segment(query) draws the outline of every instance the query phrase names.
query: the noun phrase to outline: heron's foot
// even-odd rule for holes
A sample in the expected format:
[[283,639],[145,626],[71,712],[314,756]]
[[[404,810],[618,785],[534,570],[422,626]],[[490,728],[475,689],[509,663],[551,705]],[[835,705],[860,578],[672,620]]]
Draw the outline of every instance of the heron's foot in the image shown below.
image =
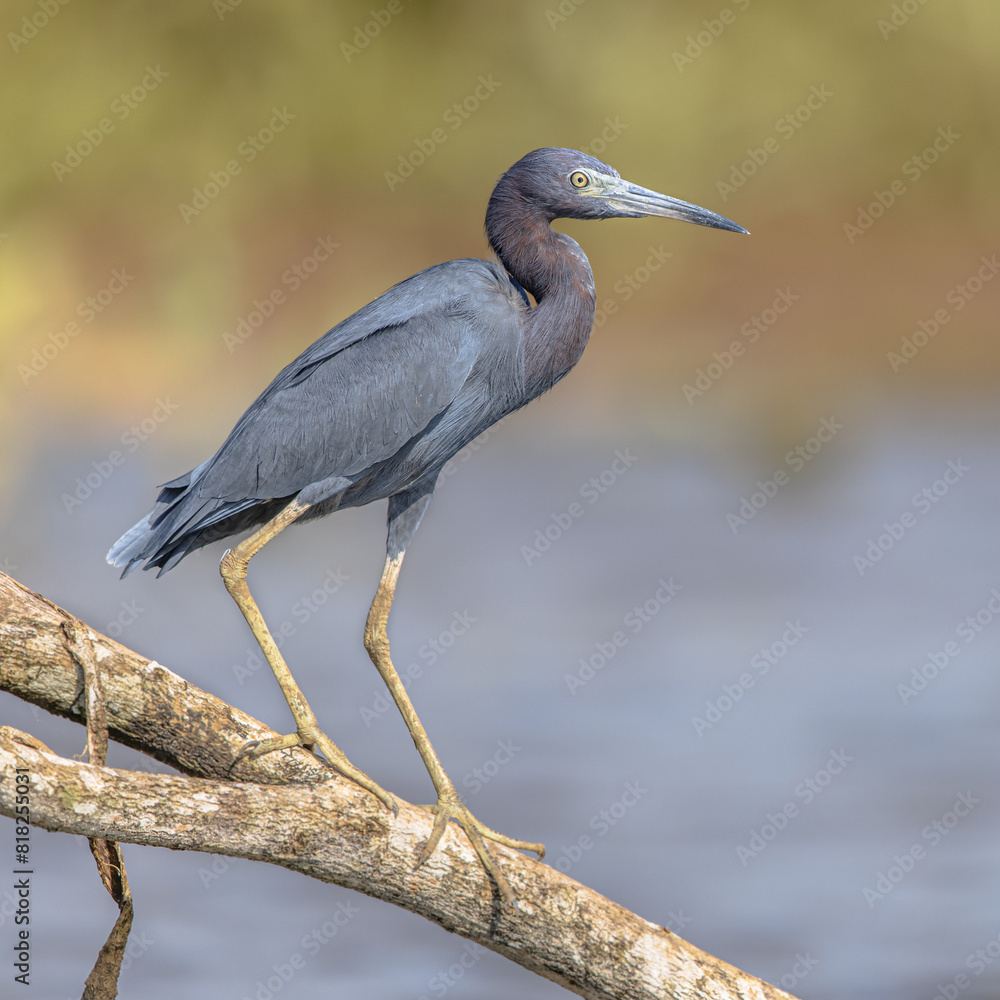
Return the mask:
[[442,795],[436,804],[422,807],[436,814],[431,834],[420,850],[417,861],[418,867],[425,862],[439,844],[449,820],[454,820],[466,833],[483,866],[496,885],[504,905],[513,913],[517,912],[517,901],[512,889],[497,860],[489,850],[484,841],[490,840],[516,850],[535,852],[541,860],[546,851],[543,844],[515,840],[493,830],[477,820],[460,800],[456,792],[452,790]]
[[275,737],[264,740],[250,740],[242,747],[235,762],[245,758],[256,759],[268,753],[297,746],[301,746],[312,752],[319,751],[329,764],[338,772],[367,790],[386,806],[392,813],[394,817],[398,815],[398,806],[394,797],[367,775],[352,764],[336,744],[320,731],[311,729],[284,736]]

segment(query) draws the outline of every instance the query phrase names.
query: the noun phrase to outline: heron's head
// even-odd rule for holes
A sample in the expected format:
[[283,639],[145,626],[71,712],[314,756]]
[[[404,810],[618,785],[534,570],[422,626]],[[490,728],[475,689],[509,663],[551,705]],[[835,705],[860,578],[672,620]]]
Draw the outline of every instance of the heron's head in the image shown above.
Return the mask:
[[575,150],[549,147],[534,150],[513,165],[500,180],[490,201],[519,199],[550,221],[557,218],[596,219],[656,216],[677,219],[695,224],[744,233],[748,231],[726,218],[703,208],[636,185],[621,178],[615,169],[591,156]]

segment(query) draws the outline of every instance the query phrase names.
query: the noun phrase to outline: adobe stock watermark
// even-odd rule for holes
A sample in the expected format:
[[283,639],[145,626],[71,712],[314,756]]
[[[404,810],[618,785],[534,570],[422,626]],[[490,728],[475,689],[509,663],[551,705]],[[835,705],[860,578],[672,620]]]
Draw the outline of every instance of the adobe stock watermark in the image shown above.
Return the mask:
[[[417,655],[420,662],[412,661],[404,668],[397,670],[405,686],[422,678],[426,669],[435,665],[452,649],[460,637],[467,634],[478,620],[466,610],[461,612],[455,611],[448,626],[419,647]],[[394,703],[385,689],[374,691],[372,701],[369,706],[359,706],[359,714],[368,728],[387,712],[394,707]]]
[[600,158],[607,148],[611,144],[628,128],[628,124],[621,122],[619,115],[613,118],[606,117],[604,126],[599,135],[595,137],[587,144],[579,147],[580,151],[592,156]]
[[927,0],[901,0],[901,3],[894,3],[887,18],[877,18],[876,25],[884,41],[888,40],[891,35],[902,29],[916,13],[922,9]]
[[964,965],[971,973],[971,977],[963,973],[957,973],[949,983],[937,985],[937,991],[931,1000],[956,1000],[963,991],[967,989],[973,984],[973,980],[981,975],[1000,958],[1000,933],[992,937],[981,947],[976,949],[966,957]]
[[628,471],[639,458],[627,447],[615,451],[612,461],[605,469],[582,484],[577,493],[588,506],[576,501],[572,502],[562,511],[551,513],[549,525],[535,531],[533,544],[522,544],[520,551],[528,567],[543,556],[559,539],[563,537],[586,512],[587,507],[597,503]]
[[148,932],[143,932],[137,935],[131,934],[124,950],[124,954],[120,968],[120,972],[126,972],[136,960],[144,956],[147,952],[156,942],[148,936]]
[[138,606],[137,601],[133,599],[132,601],[122,601],[120,610],[114,619],[105,626],[105,634],[115,639],[119,638],[130,625],[134,623],[146,609]]
[[[866,206],[859,206],[854,224],[847,222],[842,226],[848,242],[853,245],[857,239],[871,228],[909,189],[902,178],[897,177],[890,182],[884,190],[873,191],[874,200]],[[939,127],[931,144],[920,153],[908,158],[901,166],[902,174],[915,184],[962,136],[949,127]]]
[[775,122],[775,129],[778,137],[768,136],[759,147],[747,147],[747,159],[731,166],[728,181],[722,180],[716,182],[717,189],[724,202],[735,193],[775,154],[782,148],[782,143],[788,141],[824,107],[834,93],[823,84],[812,86],[804,102]]
[[735,359],[745,354],[748,346],[757,342],[762,334],[772,328],[800,297],[792,292],[790,286],[783,289],[778,288],[773,302],[759,314],[754,316],[740,327],[740,332],[744,340],[731,342],[727,350],[720,352],[713,352],[713,361],[697,369],[692,383],[685,383],[682,387],[682,392],[689,405],[702,396],[734,365]]
[[790,969],[775,980],[774,984],[787,991],[792,990],[799,983],[814,969],[820,964],[818,959],[813,958],[808,951],[804,955],[798,952]]
[[915,357],[940,331],[952,318],[954,314],[960,312],[993,278],[1000,270],[995,253],[988,257],[983,256],[979,267],[962,282],[950,289],[944,298],[946,304],[936,309],[932,315],[918,321],[916,329],[902,337],[898,350],[887,352],[887,360],[893,373],[897,373]]
[[[462,945],[458,959],[446,968],[441,970],[428,980],[427,989],[436,997],[441,998],[461,982],[467,972],[474,968],[481,959],[488,954],[488,950],[483,946],[471,941],[467,941]],[[418,1000],[430,1000],[428,994],[421,994]]]
[[15,54],[37,37],[39,32],[45,28],[71,0],[39,0],[32,14],[23,16],[19,32],[8,32],[7,37]]
[[574,695],[600,672],[628,642],[630,637],[637,634],[663,610],[683,588],[671,578],[657,580],[657,589],[641,605],[637,605],[624,616],[621,629],[617,630],[605,641],[594,643],[593,652],[587,657],[579,657],[579,669],[573,673],[567,673],[564,678],[570,693]]
[[395,171],[388,170],[383,173],[390,192],[394,190],[413,174],[442,145],[494,94],[501,85],[490,73],[487,77],[479,74],[476,86],[460,101],[454,102],[442,115],[443,125],[435,127],[427,136],[415,139],[411,150],[399,156]]
[[277,309],[288,301],[288,295],[296,292],[341,245],[328,236],[318,238],[311,252],[282,273],[279,284],[262,299],[255,299],[250,310],[238,317],[231,331],[223,331],[222,339],[231,354],[269,320],[273,317]]
[[123,465],[180,407],[168,398],[157,398],[155,407],[149,414],[123,432],[120,437],[121,448],[114,448],[105,458],[90,462],[93,470],[76,479],[71,492],[63,492],[61,500],[67,513],[71,514],[87,500],[111,477],[115,470]]
[[442,467],[440,475],[446,480],[456,474],[461,466],[470,460],[509,418],[510,413],[490,426],[461,449]]
[[948,641],[940,649],[928,651],[926,659],[922,665],[912,668],[908,683],[897,684],[897,691],[904,707],[911,702],[959,656],[964,647],[974,642],[1000,613],[1000,589],[993,588],[986,603],[974,613],[963,618],[955,627],[954,632],[963,645],[955,640]]
[[747,10],[751,0],[735,0],[736,11],[728,7],[720,10],[716,18],[702,20],[703,28],[687,36],[683,53],[675,50],[672,55],[674,63],[680,74],[721,36],[727,27],[735,22],[737,14]]
[[695,732],[701,737],[723,719],[742,699],[747,691],[754,687],[759,679],[769,674],[772,667],[777,666],[809,631],[809,627],[802,623],[802,618],[784,622],[784,630],[779,638],[753,655],[750,660],[751,671],[743,671],[734,683],[723,685],[721,695],[706,701],[704,716],[695,715],[691,719]]
[[94,322],[121,293],[136,279],[124,267],[113,270],[109,281],[104,287],[80,301],[74,311],[83,323],[74,319],[67,322],[63,328],[50,334],[41,348],[33,349],[27,362],[17,366],[17,373],[25,385],[44,371],[54,359],[68,347],[72,339],[79,336],[87,326]]
[[863,553],[853,556],[853,563],[861,577],[899,543],[904,536],[918,524],[917,516],[927,515],[942,498],[971,471],[971,467],[967,465],[960,459],[949,460],[941,477],[928,486],[923,487],[912,496],[911,505],[917,513],[907,510],[900,514],[897,520],[884,522],[882,533],[867,539]]
[[469,789],[469,794],[477,794],[492,778],[496,777],[502,767],[509,763],[522,748],[514,745],[513,740],[497,740],[497,750],[484,763],[468,772],[462,779],[462,787]]
[[649,281],[654,273],[668,260],[672,257],[671,253],[665,252],[661,243],[658,248],[651,245],[645,262],[629,273],[624,275],[614,284],[613,289],[617,297],[603,300],[595,311],[593,326],[598,329],[605,323],[608,317],[617,313],[619,302],[627,302],[644,285]]
[[[17,917],[24,904],[21,904],[19,896],[14,888],[4,889],[2,901],[0,899],[0,928],[4,927],[9,919],[16,923]],[[24,842],[22,838],[22,846]]]
[[[789,472],[780,468],[773,473],[771,478],[755,483],[758,489],[747,496],[741,497],[737,512],[726,514],[726,521],[734,535],[752,519],[778,493],[779,489],[787,485],[792,480]],[[784,460],[792,474],[799,472],[845,427],[832,417],[824,417],[813,435],[786,453]]]
[[[338,568],[328,570],[320,584],[310,593],[302,596],[291,606],[290,615],[277,626],[268,628],[279,650],[287,639],[297,634],[300,628],[307,624],[340,589],[351,578]],[[240,685],[268,664],[259,647],[247,648],[245,662],[232,665],[233,674]]]
[[982,800],[971,792],[959,793],[952,807],[941,816],[925,826],[920,833],[921,842],[914,843],[907,851],[893,855],[890,866],[876,873],[872,885],[863,887],[862,895],[871,910],[892,891],[906,875],[913,871],[917,864],[927,858],[929,850],[937,847],[958,824],[960,820],[968,816],[976,805],[980,804]]
[[547,22],[552,30],[556,30],[557,26],[563,23],[576,12],[576,10],[586,2],[586,0],[562,0],[555,9],[547,9],[545,13]]
[[552,865],[563,874],[567,873],[591,850],[596,846],[597,840],[604,837],[649,793],[649,789],[643,786],[636,780],[625,784],[623,794],[606,808],[600,810],[591,817],[587,827],[596,834],[596,839],[588,834],[582,834],[575,841],[561,847],[559,856],[553,860]]
[[225,163],[221,169],[210,171],[207,182],[200,187],[193,188],[190,203],[182,202],[177,205],[183,222],[188,225],[212,204],[229,185],[233,178],[241,174],[243,166],[254,162],[261,153],[298,117],[284,108],[271,107],[272,114],[268,122],[254,133],[248,135],[236,146],[236,156]]
[[361,54],[382,31],[389,25],[391,21],[403,11],[404,7],[402,0],[388,0],[384,8],[369,10],[370,19],[362,24],[356,26],[352,38],[353,44],[341,41],[340,49],[347,63]]
[[83,128],[81,139],[65,147],[65,161],[53,160],[51,164],[57,179],[61,182],[101,145],[106,137],[115,131],[118,123],[124,122],[170,74],[157,63],[155,67],[148,65],[140,82],[118,95],[110,104],[111,116],[103,116],[93,127]]
[[350,902],[338,901],[331,917],[302,937],[299,944],[301,951],[294,952],[283,962],[272,965],[266,979],[262,978],[255,982],[256,991],[252,997],[248,994],[243,995],[242,1000],[274,1000],[295,976],[300,971],[306,966],[308,957],[315,957],[327,945],[361,912],[360,907]]
[[737,845],[736,853],[743,867],[762,853],[788,825],[790,821],[800,815],[802,808],[812,803],[855,758],[841,749],[831,751],[828,759],[822,768],[796,785],[792,796],[780,809],[767,814],[765,823],[758,829],[751,830],[747,845]]
[[220,22],[224,19],[226,15],[233,12],[242,5],[243,0],[213,0],[213,8]]

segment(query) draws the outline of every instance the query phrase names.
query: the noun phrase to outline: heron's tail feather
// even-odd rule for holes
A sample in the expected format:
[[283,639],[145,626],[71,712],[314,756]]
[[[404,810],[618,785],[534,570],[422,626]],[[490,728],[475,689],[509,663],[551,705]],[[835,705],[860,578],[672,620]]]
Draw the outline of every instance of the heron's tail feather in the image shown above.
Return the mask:
[[282,498],[272,500],[256,499],[231,500],[199,496],[198,487],[204,465],[164,485],[152,510],[119,538],[107,553],[106,560],[110,565],[123,568],[122,577],[127,576],[136,566],[144,561],[146,570],[159,566],[159,575],[169,570],[189,553],[218,539],[264,522],[288,501]]
[[112,546],[106,556],[106,561],[113,566],[123,566],[122,578],[128,575],[143,557],[142,553],[145,548],[146,537],[149,533],[150,523],[153,511],[138,522],[118,539]]

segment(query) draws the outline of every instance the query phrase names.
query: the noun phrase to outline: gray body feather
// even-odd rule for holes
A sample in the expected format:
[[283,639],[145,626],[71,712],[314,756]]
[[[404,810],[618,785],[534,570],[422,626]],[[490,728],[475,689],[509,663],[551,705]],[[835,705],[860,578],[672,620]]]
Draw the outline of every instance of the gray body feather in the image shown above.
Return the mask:
[[741,226],[712,212],[624,181],[612,167],[573,149],[545,148],[529,152],[502,176],[491,194],[486,215],[486,235],[502,266],[473,258],[439,264],[404,281],[330,330],[286,367],[251,405],[213,458],[163,487],[154,510],[115,543],[107,560],[128,572],[139,563],[166,571],[194,548],[268,521],[294,498],[311,505],[299,520],[389,497],[389,551],[398,553],[415,528],[443,464],[488,426],[550,388],[574,367],[588,342],[595,313],[595,287],[586,254],[570,237],[549,228],[555,218],[600,219],[656,215],[743,233]]
[[164,485],[153,510],[113,545],[107,560],[128,573],[140,562],[165,572],[191,551],[210,542],[265,522],[296,496],[316,505],[302,520],[342,507],[359,505],[433,483],[444,463],[489,425],[526,403],[523,330],[528,299],[500,266],[480,259],[465,259],[434,266],[398,284],[329,331],[283,369],[241,417],[217,453],[202,465]]

